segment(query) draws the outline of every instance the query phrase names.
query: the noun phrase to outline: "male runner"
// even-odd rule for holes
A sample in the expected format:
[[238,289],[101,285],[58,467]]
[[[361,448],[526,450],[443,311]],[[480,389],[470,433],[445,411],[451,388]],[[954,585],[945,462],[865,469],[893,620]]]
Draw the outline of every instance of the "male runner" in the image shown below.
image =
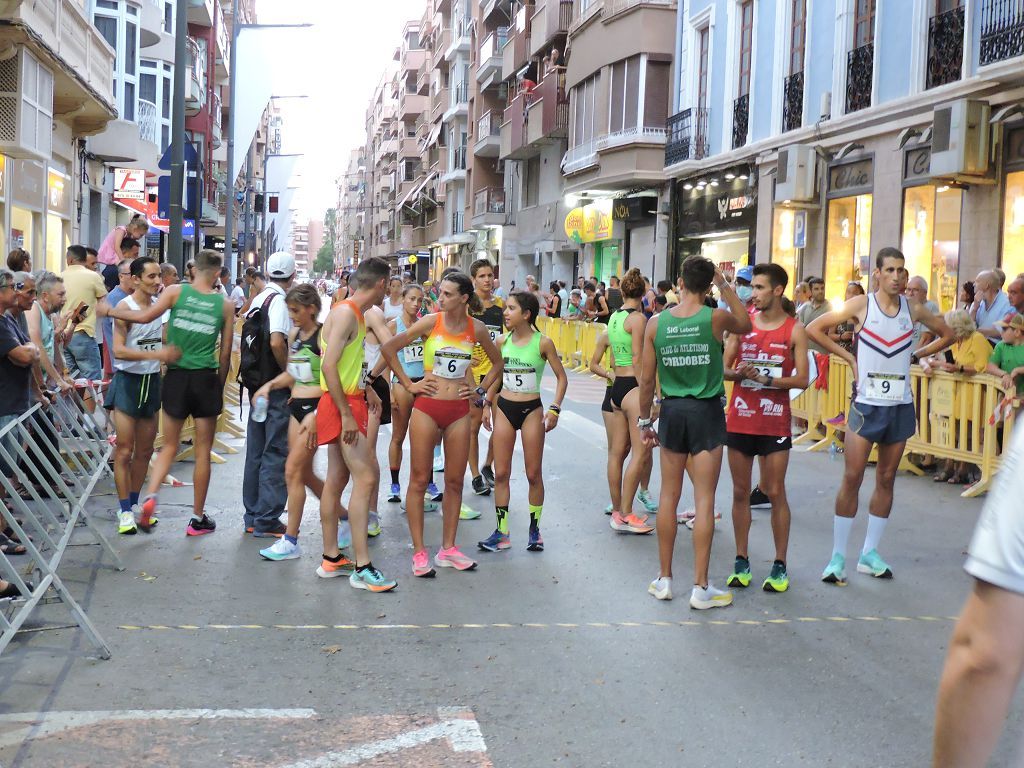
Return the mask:
[[[161,363],[174,363],[181,357],[181,352],[174,346],[163,347],[163,326],[161,317],[146,323],[130,323],[120,320],[114,321],[112,332],[112,362],[114,373],[107,398],[113,410],[113,420],[117,437],[114,459],[114,476],[119,501],[118,534],[134,535],[137,530],[135,515],[141,490],[148,470],[157,431],[160,403]],[[135,311],[152,305],[161,289],[160,266],[152,257],[142,256],[129,263],[133,292],[117,304],[128,310]],[[151,515],[150,526],[158,522]]]
[[349,519],[355,556],[355,569],[351,571],[350,586],[374,592],[390,591],[398,585],[394,579],[388,579],[371,563],[368,547],[368,518],[371,494],[379,479],[379,468],[375,454],[370,452],[367,437],[370,407],[379,411],[380,401],[372,389],[373,377],[367,377],[364,344],[366,330],[365,313],[384,299],[390,270],[387,261],[372,256],[360,262],[349,283],[355,293],[337,304],[326,318],[322,331],[321,385],[325,392],[318,405],[317,422],[318,442],[328,445],[328,470],[321,499],[321,519],[324,541],[323,561],[317,572],[323,579],[340,576],[353,567],[338,547],[337,503],[347,478],[352,477],[353,488],[349,505]]
[[115,319],[143,325],[159,318],[170,309],[166,339],[167,343],[180,349],[181,357],[169,365],[163,384],[163,424],[164,444],[156,460],[142,505],[138,528],[149,531],[158,507],[157,493],[173,463],[178,450],[182,426],[190,415],[195,423],[193,442],[195,461],[193,480],[194,500],[193,515],[185,530],[188,536],[198,536],[215,532],[216,524],[205,512],[211,469],[211,452],[218,418],[223,406],[223,387],[229,372],[233,337],[234,307],[215,286],[223,257],[213,249],[203,249],[195,258],[192,282],[165,287],[157,301],[137,311],[131,311],[123,303],[112,309],[104,302],[98,307],[98,314],[107,313]]
[[[470,311],[470,316],[483,322],[489,332],[492,342],[503,333],[504,302],[493,294],[494,277],[493,268],[489,260],[479,259],[470,264],[470,276],[473,280],[475,291],[483,306],[482,311],[478,312]],[[494,486],[493,464],[493,450],[489,440],[484,465],[480,468],[479,459],[479,434],[482,422],[483,408],[476,405],[487,393],[478,391],[479,399],[472,401],[469,459],[469,466],[472,479],[472,490],[476,495],[487,496]],[[473,363],[471,369],[475,383],[478,388],[491,367],[489,358],[478,343],[473,349]],[[481,516],[476,512],[475,517]]]
[[[954,342],[954,332],[922,303],[911,303],[900,293],[906,258],[897,248],[885,247],[878,252],[872,277],[878,286],[875,293],[851,298],[840,309],[828,311],[814,319],[807,328],[808,337],[827,352],[840,357],[850,365],[854,385],[844,444],[845,470],[835,503],[833,555],[822,576],[822,581],[842,586],[846,584],[845,560],[848,538],[858,507],[858,494],[873,445],[878,445],[875,489],[870,501],[867,532],[856,570],[880,578],[892,578],[892,570],[876,551],[892,508],[895,476],[906,442],[916,431],[916,415],[910,383],[910,364],[949,347]],[[828,328],[852,320],[857,335],[856,356],[828,337]],[[914,323],[921,322],[936,336],[934,341],[914,351],[913,346]]]
[[782,308],[782,300],[789,278],[781,265],[772,263],[754,265],[750,279],[752,306],[759,311],[752,315],[753,330],[743,336],[729,335],[724,358],[725,378],[735,382],[726,416],[728,457],[733,484],[732,514],[736,544],[736,561],[727,586],[745,588],[751,583],[748,542],[751,519],[750,489],[754,456],[762,458],[760,486],[772,503],[771,523],[775,547],[775,559],[770,574],[762,584],[764,591],[785,592],[789,585],[786,563],[790,524],[790,511],[785,489],[785,480],[792,443],[789,389],[805,389],[808,381],[807,337],[804,328]]

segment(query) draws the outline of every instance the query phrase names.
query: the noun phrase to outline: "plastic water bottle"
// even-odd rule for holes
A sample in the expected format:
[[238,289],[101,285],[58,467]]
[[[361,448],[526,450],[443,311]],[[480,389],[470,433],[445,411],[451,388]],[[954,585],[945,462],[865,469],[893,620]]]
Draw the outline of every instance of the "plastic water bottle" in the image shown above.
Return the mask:
[[253,400],[253,405],[251,413],[252,420],[261,423],[267,419],[269,405],[268,398],[261,396]]
[[832,442],[829,447],[829,456],[831,461],[836,461],[838,456],[839,450],[837,444],[834,442]]

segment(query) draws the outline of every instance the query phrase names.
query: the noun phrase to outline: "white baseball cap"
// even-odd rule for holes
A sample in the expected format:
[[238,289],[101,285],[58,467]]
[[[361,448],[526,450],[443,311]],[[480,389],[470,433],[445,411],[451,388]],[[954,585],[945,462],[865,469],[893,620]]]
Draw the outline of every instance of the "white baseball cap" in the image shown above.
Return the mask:
[[266,270],[266,274],[273,279],[286,279],[292,276],[295,272],[295,262],[293,257],[290,253],[283,251],[279,251],[270,255],[267,261]]

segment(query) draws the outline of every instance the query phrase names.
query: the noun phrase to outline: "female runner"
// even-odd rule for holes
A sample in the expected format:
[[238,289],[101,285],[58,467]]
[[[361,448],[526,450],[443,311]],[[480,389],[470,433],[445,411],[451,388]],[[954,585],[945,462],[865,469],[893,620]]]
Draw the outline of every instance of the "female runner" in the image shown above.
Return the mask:
[[[557,425],[562,403],[568,384],[568,378],[552,341],[537,329],[535,323],[540,311],[539,303],[534,293],[519,292],[511,294],[504,310],[504,321],[509,332],[499,340],[504,365],[501,395],[497,379],[491,385],[488,401],[496,404],[491,442],[495,447],[495,503],[497,527],[490,537],[478,543],[479,549],[493,552],[511,547],[508,525],[509,485],[513,453],[517,430],[521,435],[526,475],[529,485],[528,499],[530,515],[528,551],[543,551],[544,546],[539,527],[545,495],[542,468],[545,434]],[[557,381],[554,399],[545,414],[542,407],[540,388],[546,364],[550,364]],[[491,409],[484,408],[484,427],[491,429]]]
[[[654,528],[647,523],[646,516],[640,517],[632,512],[633,501],[642,477],[649,474],[652,461],[651,448],[644,445],[636,420],[639,416],[639,394],[637,382],[644,329],[647,324],[641,307],[645,291],[645,281],[638,269],[633,268],[623,278],[620,285],[624,305],[610,317],[608,325],[608,343],[612,350],[613,370],[603,372],[612,382],[609,398],[611,407],[613,429],[620,430],[612,442],[621,450],[623,434],[631,456],[620,489],[612,488],[612,518],[609,525],[616,531],[643,534],[650,533]],[[612,458],[609,456],[609,484],[614,487],[616,477],[621,474],[621,466],[612,467]]]
[[317,405],[323,393],[320,386],[320,363],[321,357],[319,316],[321,309],[320,295],[311,284],[300,284],[290,290],[286,296],[286,304],[293,323],[293,330],[289,339],[289,356],[286,370],[256,391],[253,398],[268,397],[270,392],[279,389],[291,388],[288,446],[285,474],[288,491],[286,533],[271,546],[260,551],[262,558],[276,561],[300,558],[301,552],[298,542],[299,529],[306,497],[306,486],[320,499],[323,491],[323,481],[313,472],[313,459],[317,449],[316,418]]
[[[422,318],[384,344],[381,349],[382,354],[403,387],[415,396],[410,424],[411,444],[411,473],[406,506],[413,547],[413,574],[420,577],[435,576],[423,540],[424,495],[431,477],[434,447],[442,436],[445,459],[445,491],[442,504],[443,518],[443,541],[434,561],[436,566],[470,570],[477,564],[456,547],[456,537],[468,458],[470,425],[469,398],[482,399],[488,389],[502,374],[502,359],[485,325],[467,314],[470,303],[478,301],[472,281],[464,272],[452,272],[440,283],[438,299],[440,311]],[[398,351],[424,336],[424,379],[414,383],[398,361]],[[474,343],[481,344],[493,366],[474,393],[468,377]]]

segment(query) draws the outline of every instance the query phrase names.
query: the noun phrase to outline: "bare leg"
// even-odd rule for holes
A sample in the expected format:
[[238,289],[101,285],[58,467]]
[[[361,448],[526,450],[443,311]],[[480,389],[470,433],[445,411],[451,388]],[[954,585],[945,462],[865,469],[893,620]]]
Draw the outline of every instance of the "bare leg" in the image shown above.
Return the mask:
[[117,494],[119,499],[127,499],[132,488],[132,461],[135,448],[135,420],[119,410],[114,410],[113,417],[117,438],[114,456],[114,477]]
[[287,503],[287,519],[286,534],[293,537],[298,537],[306,498],[307,480],[314,480],[322,494],[324,484],[312,473],[312,466],[315,450],[311,451],[306,447],[306,436],[302,433],[300,424],[293,418],[289,417],[288,438],[289,446],[285,469],[285,476],[288,490]]
[[493,468],[495,476],[494,501],[496,506],[508,507],[510,503],[510,479],[514,449],[516,438],[516,432],[500,408],[495,408],[495,416],[491,444],[496,445]]
[[681,494],[683,477],[689,455],[672,451],[662,446],[660,450],[661,484],[656,529],[658,544],[660,569],[659,576],[671,578],[674,547],[677,530],[676,512]]
[[[367,435],[367,449],[368,455],[372,457],[375,464],[377,463],[376,458],[376,451],[380,425],[380,415],[376,415],[371,413],[368,420]],[[379,465],[378,463],[378,470],[374,475],[368,498],[370,512],[377,513],[378,505],[380,478]]]
[[211,452],[215,435],[217,417],[195,419],[194,443],[195,467],[193,478],[194,504],[194,514],[198,519],[205,515],[205,503],[208,493],[211,474]]
[[396,383],[392,389],[392,421],[391,428],[392,432],[388,455],[390,469],[401,469],[403,453],[403,444],[408,431],[412,399],[404,387]]
[[694,584],[705,588],[709,582],[708,574],[710,557],[714,531],[714,512],[715,494],[720,474],[723,450],[721,446],[709,451],[704,451],[689,456],[688,473],[694,487],[695,515],[693,533],[694,561]]
[[529,488],[528,500],[530,505],[539,506],[544,505],[545,491],[542,469],[545,437],[543,416],[544,412],[543,408],[538,408],[528,415],[520,432],[523,447],[525,470]]
[[835,516],[851,518],[856,516],[858,505],[858,496],[872,444],[861,436],[847,429],[844,447],[845,465],[843,477],[835,502]]
[[753,457],[733,448],[728,448],[728,460],[733,483],[732,517],[736,547],[736,553],[738,557],[748,558],[749,531],[751,524],[750,498]]
[[791,513],[785,487],[785,481],[790,455],[790,450],[774,452],[764,457],[761,468],[760,487],[769,498],[772,504],[771,521],[776,559],[782,562],[787,562],[788,545],[791,521]]
[[173,463],[179,448],[183,420],[175,419],[171,417],[164,412],[163,427],[164,443],[158,455],[150,476],[150,480],[146,492],[151,495],[157,494]]
[[1004,724],[1013,695],[1020,681],[1024,659],[1024,596],[978,580],[954,630],[939,689],[934,740],[934,768],[982,768],[988,763]]
[[[469,433],[468,454],[469,467],[472,479],[480,475],[479,456],[479,435],[482,423],[482,408],[477,408],[471,404],[470,411],[471,428]],[[448,471],[445,472],[446,484],[446,493],[448,488]]]
[[340,552],[337,543],[338,537],[339,510],[341,493],[348,480],[348,470],[343,461],[339,444],[341,437],[338,441],[328,444],[328,467],[322,493],[320,497],[320,515],[323,538],[323,554],[330,557],[336,557]]
[[370,452],[370,439],[358,432],[355,442],[351,444],[340,443],[342,456],[351,476],[353,484],[348,510],[352,536],[352,544],[357,567],[370,563],[367,531],[369,510],[372,490],[379,481],[379,468],[375,454]]
[[[424,519],[424,494],[432,476],[433,450],[439,439],[440,431],[432,418],[421,410],[413,409],[410,421],[410,478],[406,496],[406,512],[414,553],[425,550],[423,539]],[[460,476],[452,489],[457,485],[461,492],[463,478]],[[449,495],[449,489],[446,488],[445,501]]]
[[134,446],[131,469],[131,482],[130,491],[140,494],[149,468],[149,463],[153,454],[153,448],[157,432],[157,420],[155,416],[148,419],[140,419],[135,422],[135,433]]
[[633,504],[645,466],[644,462],[650,459],[651,449],[643,443],[641,432],[636,424],[639,416],[639,388],[634,388],[623,400],[623,412],[628,425],[631,455],[629,464],[625,474],[621,495],[622,505],[621,513],[625,516],[631,513]]
[[891,444],[878,444],[878,461],[875,475],[876,479],[875,488],[869,503],[869,513],[873,516],[884,518],[888,518],[891,512],[894,492],[894,486],[897,469],[905,447],[905,442]]
[[623,470],[625,462],[630,450],[628,427],[625,416],[620,410],[611,413],[603,412],[608,441],[607,475],[610,498],[613,510],[622,511],[622,490]]
[[447,427],[444,432],[445,470],[445,490],[442,503],[443,521],[443,529],[442,546],[446,549],[455,546],[460,513],[463,496],[463,485],[466,471],[471,427],[470,418],[464,417]]

